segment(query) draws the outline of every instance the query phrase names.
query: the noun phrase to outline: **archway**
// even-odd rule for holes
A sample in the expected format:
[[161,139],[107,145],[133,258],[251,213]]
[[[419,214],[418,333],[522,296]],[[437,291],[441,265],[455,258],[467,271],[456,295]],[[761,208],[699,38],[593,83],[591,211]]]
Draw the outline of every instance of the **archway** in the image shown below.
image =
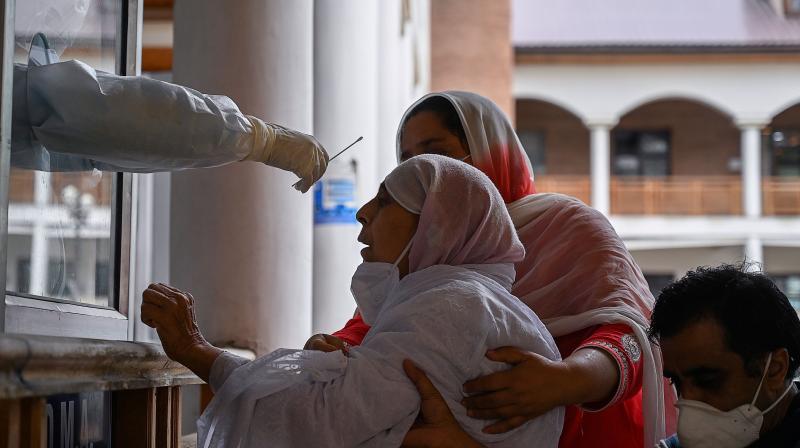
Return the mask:
[[517,99],[516,104],[516,119],[517,131],[534,168],[536,188],[538,192],[558,192],[578,198],[588,204],[590,200],[590,159],[589,152],[590,138],[589,131],[580,118],[568,110],[551,102],[535,99]]
[[800,215],[800,102],[785,109],[774,117],[764,133],[763,152],[763,211],[764,215]]
[[740,130],[735,126],[731,117],[710,105],[693,99],[679,98],[665,98],[643,104],[623,115],[611,135],[611,210],[613,214],[656,215],[734,215],[742,213],[741,184]]

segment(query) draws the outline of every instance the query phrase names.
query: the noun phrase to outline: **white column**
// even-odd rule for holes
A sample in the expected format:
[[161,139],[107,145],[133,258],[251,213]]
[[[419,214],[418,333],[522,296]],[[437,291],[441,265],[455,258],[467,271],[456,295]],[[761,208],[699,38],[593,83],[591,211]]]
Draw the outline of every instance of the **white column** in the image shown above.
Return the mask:
[[751,264],[750,269],[752,271],[762,270],[764,266],[763,243],[761,239],[755,236],[751,236],[746,240],[745,249],[745,260]]
[[377,151],[379,178],[385,177],[397,164],[395,148],[397,131],[403,114],[408,107],[430,90],[430,0],[382,0],[378,2],[379,8],[379,43],[378,96],[379,106],[378,143],[381,149]]
[[377,151],[378,168],[378,175],[382,177],[389,173],[397,164],[397,159],[395,150],[397,129],[405,109],[409,104],[410,91],[412,87],[410,82],[406,82],[403,73],[412,63],[403,63],[403,36],[411,34],[410,25],[403,16],[403,0],[383,0],[378,2],[379,10],[379,41],[378,95],[379,103],[378,144],[381,150]]
[[[253,350],[259,354],[281,347],[300,347],[311,333],[312,233],[312,194],[302,195],[290,187],[297,179],[291,174],[256,163],[242,163],[215,169],[186,171],[172,174],[170,272],[173,284],[192,292],[198,302],[197,310],[200,327],[211,342]],[[313,3],[309,0],[241,0],[222,3],[215,0],[176,1],[174,40],[174,81],[203,91],[230,96],[245,113],[306,132],[312,132],[313,108]]]
[[591,166],[591,206],[606,215],[610,214],[610,130],[612,125],[608,123],[593,123],[588,124],[591,134],[590,162]]
[[[352,316],[356,304],[350,292],[350,278],[361,260],[359,253],[361,246],[356,240],[361,227],[355,219],[355,213],[331,214],[337,206],[354,211],[374,196],[380,183],[377,173],[377,151],[393,153],[393,147],[378,142],[378,2],[371,0],[316,0],[314,14],[314,130],[317,137],[333,154],[360,136],[365,139],[331,163],[329,171],[318,185],[315,200],[313,311],[313,331],[329,333],[338,329]],[[340,194],[355,182],[354,195]]]
[[52,193],[51,174],[46,172],[34,171],[34,203],[38,212],[34,220],[32,231],[30,276],[29,293],[36,295],[47,295],[46,287],[47,281],[49,258],[49,248],[47,240],[47,220],[49,199]]
[[762,124],[740,124],[741,134],[742,181],[742,197],[745,216],[750,217],[760,217],[762,213],[761,160],[761,132]]

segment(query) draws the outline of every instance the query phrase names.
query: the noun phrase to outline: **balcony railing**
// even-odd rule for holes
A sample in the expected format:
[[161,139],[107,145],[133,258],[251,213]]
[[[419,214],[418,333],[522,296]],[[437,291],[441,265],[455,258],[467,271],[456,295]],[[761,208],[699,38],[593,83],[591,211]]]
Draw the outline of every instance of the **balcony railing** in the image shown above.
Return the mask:
[[[111,189],[112,175],[106,172],[99,180],[89,173],[77,172],[62,173],[62,172],[51,173],[51,196],[47,202],[60,204],[62,200],[61,191],[68,185],[73,185],[83,193],[89,193],[94,199],[96,205],[107,206],[111,204]],[[10,173],[9,190],[9,202],[14,203],[32,203],[34,199],[34,170],[12,169]]]
[[[741,180],[739,176],[670,176],[668,177],[614,177],[610,183],[611,214],[630,215],[742,215],[742,197]],[[538,192],[556,192],[572,196],[590,205],[591,181],[589,176],[571,175],[542,175],[536,177],[536,187]],[[784,209],[790,209],[791,200],[783,198],[781,204]]]
[[763,213],[766,215],[800,215],[800,177],[768,177],[763,179]]
[[740,176],[679,176],[657,177],[618,177],[613,178],[611,182],[611,213],[625,215],[742,215],[742,184]]
[[535,184],[537,192],[544,193],[559,193],[574,197],[582,201],[587,204],[590,204],[591,196],[591,182],[589,176],[573,175],[537,175],[535,178]]

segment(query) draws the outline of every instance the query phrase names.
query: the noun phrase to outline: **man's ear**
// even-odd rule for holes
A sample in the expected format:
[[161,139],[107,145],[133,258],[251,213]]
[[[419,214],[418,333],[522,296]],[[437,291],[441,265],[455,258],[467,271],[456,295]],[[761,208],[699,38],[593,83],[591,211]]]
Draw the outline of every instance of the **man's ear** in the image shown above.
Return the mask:
[[787,375],[789,370],[790,358],[788,350],[784,348],[773,350],[771,361],[766,375],[764,387],[768,389],[770,392],[779,394],[782,393],[786,386]]

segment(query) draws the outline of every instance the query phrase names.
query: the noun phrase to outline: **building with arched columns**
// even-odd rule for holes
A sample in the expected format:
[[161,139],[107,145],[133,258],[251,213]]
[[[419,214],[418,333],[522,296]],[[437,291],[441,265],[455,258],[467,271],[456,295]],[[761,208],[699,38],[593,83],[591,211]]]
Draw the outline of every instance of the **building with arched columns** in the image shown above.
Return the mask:
[[[404,110],[426,92],[453,89],[474,91],[493,99],[514,121],[535,168],[537,189],[574,195],[607,214],[656,290],[691,267],[749,259],[759,263],[799,305],[800,289],[800,0],[616,0],[609,2],[578,0],[163,0],[1,0],[0,9],[0,284],[5,292],[0,304],[0,447],[63,446],[178,447],[181,434],[192,440],[196,419],[210,397],[194,374],[166,358],[154,331],[141,322],[142,291],[152,282],[167,282],[194,294],[199,325],[208,341],[245,356],[263,355],[279,347],[301,347],[312,333],[336,331],[352,315],[355,304],[349,290],[350,277],[359,262],[355,208],[369,200],[385,174],[396,165],[395,139]],[[27,110],[17,98],[12,64],[43,63],[54,55],[63,61],[77,58],[94,69],[127,76],[141,74],[232,98],[245,113],[313,134],[333,153],[363,135],[364,141],[333,162],[313,193],[302,195],[291,189],[295,176],[255,163],[169,173],[64,172],[57,162],[43,172],[10,163],[12,124]]]
[[572,1],[553,2],[516,0],[512,14],[515,61],[513,87],[518,131],[534,163],[538,191],[557,191],[576,196],[607,214],[643,269],[654,289],[694,266],[746,259],[761,264],[800,305],[800,53],[800,18],[791,3],[750,0],[722,2],[639,2],[591,3]]

